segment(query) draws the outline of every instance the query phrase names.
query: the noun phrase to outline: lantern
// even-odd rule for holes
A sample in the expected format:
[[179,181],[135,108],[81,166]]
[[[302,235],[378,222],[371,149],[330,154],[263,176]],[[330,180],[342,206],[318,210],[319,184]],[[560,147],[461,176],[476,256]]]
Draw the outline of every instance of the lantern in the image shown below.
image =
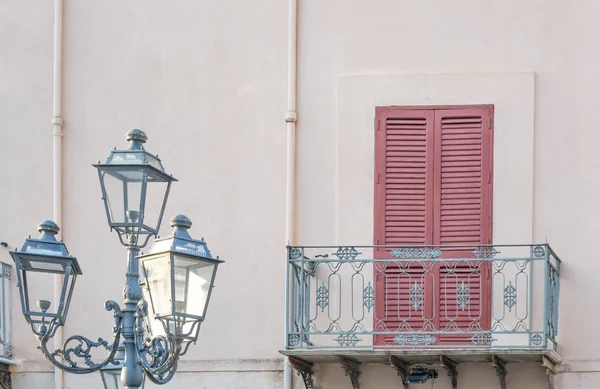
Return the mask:
[[195,240],[191,238],[187,230],[191,227],[192,221],[181,214],[171,219],[171,224],[174,228],[174,232],[169,236],[156,241],[148,254],[139,257],[141,261],[146,281],[145,281],[154,317],[162,323],[164,331],[180,342],[196,342],[200,326],[205,317],[218,265],[224,261],[213,258],[204,240]]
[[[76,278],[82,273],[76,258],[71,256],[63,242],[57,240],[55,236],[59,231],[59,227],[52,221],[46,220],[38,224],[38,231],[42,234],[38,239],[28,238],[20,251],[14,251],[10,253],[16,265],[16,269],[23,313],[27,321],[38,336],[53,336],[57,327],[65,323]],[[55,275],[62,275],[63,282],[58,306],[52,306],[50,301],[52,294],[51,289],[41,291],[42,295],[46,293],[51,294],[46,298],[34,299],[33,294],[40,294],[40,286],[44,284],[44,279],[50,283]],[[31,286],[38,289],[32,291]]]
[[[149,237],[157,234],[165,208],[171,183],[177,179],[166,173],[159,158],[145,151],[144,147],[147,137],[143,131],[135,129],[127,133],[126,138],[130,143],[126,150],[113,150],[105,163],[93,165],[98,171],[109,226],[117,231],[124,244],[136,244],[140,235],[146,236],[145,243]],[[160,207],[155,210],[145,205],[149,203],[159,203]]]

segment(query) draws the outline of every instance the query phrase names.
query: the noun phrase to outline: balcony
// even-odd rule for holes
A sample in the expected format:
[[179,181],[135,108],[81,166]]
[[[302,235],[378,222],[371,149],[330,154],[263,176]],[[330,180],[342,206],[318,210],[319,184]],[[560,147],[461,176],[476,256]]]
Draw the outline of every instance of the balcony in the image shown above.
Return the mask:
[[548,244],[534,245],[431,246],[419,247],[361,246],[288,246],[287,330],[285,350],[281,351],[305,377],[312,379],[311,366],[316,363],[341,363],[350,377],[362,363],[382,363],[391,365],[407,376],[409,365],[438,363],[456,375],[456,365],[467,362],[492,362],[500,377],[505,363],[541,361],[546,367],[550,378],[560,358],[557,349],[560,260]]

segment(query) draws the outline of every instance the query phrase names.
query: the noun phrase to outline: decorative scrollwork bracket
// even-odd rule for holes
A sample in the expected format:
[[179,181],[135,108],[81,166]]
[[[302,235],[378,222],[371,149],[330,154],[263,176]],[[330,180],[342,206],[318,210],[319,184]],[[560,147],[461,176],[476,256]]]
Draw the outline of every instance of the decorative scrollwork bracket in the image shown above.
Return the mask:
[[548,379],[548,388],[550,389],[554,389],[555,387],[555,380],[554,382],[555,375],[557,368],[557,366],[547,358],[544,356],[542,356],[542,366],[545,368]]
[[457,363],[453,361],[449,358],[445,356],[441,356],[440,358],[441,366],[445,368],[448,372],[448,376],[450,376],[451,380],[452,389],[457,389],[457,382],[458,370],[457,372],[458,363]]
[[345,357],[340,356],[339,359],[341,364],[344,369],[347,377],[349,376],[353,389],[360,389],[359,382],[359,377],[361,373],[360,368],[361,363],[353,359]]
[[[40,336],[40,345],[38,347],[49,361],[57,367],[65,371],[76,374],[85,374],[98,371],[112,361],[119,345],[122,316],[121,310],[118,304],[113,301],[109,301],[104,305],[108,311],[114,311],[115,321],[114,338],[111,344],[101,338],[94,341],[80,335],[74,335],[67,338],[62,347],[52,352],[48,348],[48,343],[55,331],[49,332]],[[97,348],[101,348],[110,353],[101,362],[94,362],[92,356],[92,351]],[[56,322],[51,325],[61,326],[63,324]]]
[[0,388],[3,389],[11,389],[12,387],[12,383],[10,371],[2,369],[0,371]]
[[173,377],[177,370],[177,363],[183,349],[185,353],[187,347],[183,348],[181,342],[176,341],[169,335],[165,336],[145,337],[145,330],[144,321],[148,313],[148,303],[142,299],[137,305],[135,313],[136,323],[135,337],[136,345],[141,365],[147,376],[153,383],[161,385],[170,381]]
[[496,373],[499,378],[500,382],[500,385],[501,389],[506,389],[506,377],[507,373],[506,366],[506,362],[500,358],[496,356],[492,356],[492,366],[496,369]]
[[289,360],[290,363],[302,378],[305,384],[306,389],[314,389],[314,385],[313,370],[312,371],[313,364],[309,362],[296,358],[290,357]]
[[409,373],[409,366],[407,363],[400,359],[394,356],[390,356],[390,364],[397,370],[398,374],[398,375],[401,379],[403,386],[404,389],[409,389],[409,384],[407,380],[407,377]]

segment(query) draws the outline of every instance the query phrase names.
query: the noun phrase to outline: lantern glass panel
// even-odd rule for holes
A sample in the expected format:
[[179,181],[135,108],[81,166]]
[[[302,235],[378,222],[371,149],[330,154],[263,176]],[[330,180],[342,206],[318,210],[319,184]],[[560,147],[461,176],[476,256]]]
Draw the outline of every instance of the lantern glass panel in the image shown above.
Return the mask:
[[[37,322],[43,317],[60,317],[64,322],[66,319],[74,285],[77,275],[75,274],[70,274],[70,268],[68,275],[61,272],[56,272],[33,270],[26,270],[22,266],[20,270],[24,285],[28,289],[24,298],[25,302],[24,313],[29,316],[33,322]],[[63,273],[64,275],[60,298],[61,304],[58,306],[52,302],[53,298],[51,291],[54,280],[54,274]],[[44,265],[45,262],[38,262]],[[43,305],[45,301],[48,305]]]
[[[112,368],[110,369],[103,369],[100,371],[103,383],[105,389],[123,389],[125,388],[121,382],[121,376],[120,378],[122,368]],[[144,375],[142,384],[139,389],[143,389],[145,386],[145,377]]]
[[68,255],[64,245],[56,241],[43,241],[35,239],[32,239],[27,241],[21,251],[30,254],[38,254],[52,256],[59,256]]
[[43,315],[54,315],[58,313],[56,304],[51,304],[45,313],[38,307],[37,302],[45,300],[49,301],[53,301],[52,288],[54,276],[47,273],[23,271],[22,274],[27,286],[27,293],[26,310],[34,316],[40,317]]
[[[121,344],[114,358],[114,362],[112,362],[107,365],[100,370],[101,377],[104,385],[104,389],[125,389],[121,381],[121,374],[124,362],[124,348]],[[140,389],[144,388],[145,384],[145,374],[144,378]]]
[[148,328],[152,336],[162,336],[166,335],[163,325],[161,321],[155,318],[156,314],[154,310],[153,305],[149,302],[151,301],[148,288],[145,281],[142,285],[141,283],[142,289],[143,297],[146,302],[148,302],[148,314],[145,319],[147,328]]
[[74,265],[74,264],[72,259],[57,256],[55,257],[24,254],[19,254],[19,264],[22,269],[29,272],[37,272],[59,274],[64,274],[69,266],[72,270]]
[[166,315],[170,315],[172,311],[170,256],[168,252],[155,258],[146,260],[142,262],[146,278],[146,282],[149,290],[150,299],[154,313],[160,316]]
[[143,218],[144,224],[147,228],[158,231],[160,221],[161,221],[168,194],[167,191],[170,183],[151,169],[148,169],[146,188],[145,209]]
[[23,268],[26,268],[26,270],[34,272],[34,271],[47,272],[58,273],[62,274],[65,270],[65,266],[64,262],[60,263],[53,263],[45,261],[44,262],[32,260],[23,261]]
[[175,255],[173,260],[174,274],[175,308],[176,312],[186,314],[197,316],[204,316],[216,267],[215,263],[181,255]]
[[148,153],[146,153],[146,159],[149,165],[150,165],[163,172],[164,172],[164,168],[161,161],[156,157]]
[[144,160],[144,153],[139,151],[114,151],[110,156],[106,164],[115,165],[143,165],[145,161]]
[[119,169],[109,168],[102,171],[102,176],[107,203],[111,220],[111,223],[115,223],[138,224],[140,215],[143,210],[141,208],[141,201],[144,173],[144,168],[136,170]]
[[123,387],[120,381],[120,377],[121,369],[112,369],[108,370],[101,370],[101,375],[105,389],[119,389],[123,388]]

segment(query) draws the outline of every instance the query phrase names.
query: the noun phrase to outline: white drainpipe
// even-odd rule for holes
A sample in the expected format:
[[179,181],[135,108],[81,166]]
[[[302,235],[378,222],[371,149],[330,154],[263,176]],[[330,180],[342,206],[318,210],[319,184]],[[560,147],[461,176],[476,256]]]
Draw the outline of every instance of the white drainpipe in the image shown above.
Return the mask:
[[[295,226],[296,222],[295,218],[296,172],[296,129],[297,115],[296,111],[297,77],[297,0],[289,0],[288,41],[288,103],[286,115],[287,141],[286,184],[286,229],[285,234],[286,244],[292,245],[295,244]],[[292,389],[292,370],[288,358],[284,358],[283,389]],[[286,276],[286,289],[289,281]],[[287,262],[286,267],[284,274],[287,274]],[[285,330],[287,333],[287,326]]]
[[[62,52],[63,30],[63,0],[55,0],[54,5],[54,42],[53,65],[53,110],[52,114],[53,142],[53,220],[64,232],[64,226],[62,222],[62,209],[63,201],[62,190],[63,186],[62,181],[62,138],[63,134],[62,101]],[[59,304],[62,282],[62,276],[54,276],[54,302],[56,308]],[[54,375],[55,389],[63,389],[64,372],[55,366]],[[54,340],[55,348],[58,349],[62,348],[63,338],[63,332],[61,326],[56,333]]]

